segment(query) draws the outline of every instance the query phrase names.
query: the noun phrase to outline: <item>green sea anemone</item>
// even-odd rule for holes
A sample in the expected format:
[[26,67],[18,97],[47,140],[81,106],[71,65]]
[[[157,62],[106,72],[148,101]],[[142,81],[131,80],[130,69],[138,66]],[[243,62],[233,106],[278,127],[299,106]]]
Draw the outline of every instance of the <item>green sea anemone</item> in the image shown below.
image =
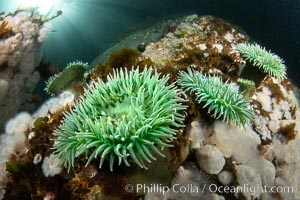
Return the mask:
[[222,118],[226,123],[231,122],[237,126],[244,125],[254,119],[254,112],[250,108],[250,102],[246,99],[238,91],[235,87],[231,85],[227,82],[223,83],[222,78],[215,76],[206,76],[197,71],[192,70],[188,68],[187,72],[181,71],[179,73],[178,84],[183,87],[186,91],[191,93],[195,95],[195,100],[200,104],[204,104],[202,108],[208,108],[208,112],[213,117],[217,119]]
[[237,81],[237,83],[241,84],[239,85],[244,85],[250,87],[255,87],[255,83],[251,80],[240,78],[238,78]]
[[56,95],[66,89],[72,89],[72,87],[75,83],[82,82],[86,75],[89,65],[80,61],[76,61],[68,64],[65,70],[60,73],[50,77],[46,82],[46,85],[45,90],[48,94],[52,95]]
[[240,78],[239,79],[238,77],[237,82],[239,85],[239,90],[241,93],[242,91],[245,98],[250,98],[254,93],[256,89],[255,86],[255,82],[251,80]]
[[76,104],[73,110],[66,114],[61,125],[54,133],[56,137],[53,148],[65,167],[69,168],[74,165],[74,159],[82,155],[88,156],[86,166],[93,160],[100,156],[99,169],[107,158],[109,161],[111,171],[116,159],[119,165],[124,162],[126,166],[130,166],[130,162],[132,161],[142,168],[146,168],[145,163],[156,159],[152,153],[164,156],[160,150],[164,147],[171,147],[170,142],[175,139],[177,129],[183,126],[184,115],[180,113],[187,108],[184,104],[185,100],[181,97],[182,91],[176,88],[174,84],[167,85],[169,76],[160,77],[160,74],[150,68],[145,68],[141,73],[138,68],[129,72],[127,70],[117,69],[113,71],[113,75],[107,75],[107,84],[99,79],[91,84],[85,91],[84,97],[80,97],[80,102]]
[[272,76],[281,80],[282,79],[286,78],[286,68],[284,64],[284,61],[278,56],[272,53],[265,50],[265,48],[257,44],[237,44],[236,46],[237,50],[242,56],[246,61],[250,61],[253,65],[258,67],[262,69],[263,71],[271,76]]

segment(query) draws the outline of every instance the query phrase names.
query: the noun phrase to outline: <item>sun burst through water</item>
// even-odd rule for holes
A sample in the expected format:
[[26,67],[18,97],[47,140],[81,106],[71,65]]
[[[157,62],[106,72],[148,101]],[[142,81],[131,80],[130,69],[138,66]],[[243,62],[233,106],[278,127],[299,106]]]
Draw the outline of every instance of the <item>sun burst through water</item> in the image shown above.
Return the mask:
[[18,8],[28,8],[33,7],[37,8],[40,14],[46,15],[50,13],[54,10],[60,10],[62,6],[63,5],[62,0],[3,0],[3,2],[0,2],[0,6],[1,10],[12,11],[13,11]]
[[20,2],[20,6],[23,7],[37,7],[38,9],[41,14],[46,14],[55,6],[59,3],[59,0],[23,0]]

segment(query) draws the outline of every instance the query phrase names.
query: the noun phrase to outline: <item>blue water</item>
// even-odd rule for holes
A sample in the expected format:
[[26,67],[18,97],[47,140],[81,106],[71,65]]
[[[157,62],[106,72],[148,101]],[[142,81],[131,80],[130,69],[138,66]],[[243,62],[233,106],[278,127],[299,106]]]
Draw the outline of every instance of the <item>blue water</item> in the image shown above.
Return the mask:
[[[285,60],[288,67],[288,76],[300,87],[300,73],[299,69],[300,61],[300,43],[299,39],[300,19],[300,0],[192,0],[88,0],[61,0],[65,6],[53,8],[63,10],[63,15],[53,21],[54,28],[55,32],[51,33],[44,46],[44,57],[63,67],[69,62],[78,59],[88,62],[92,62],[96,57],[114,42],[143,24],[150,24],[162,19],[178,16],[186,14],[211,15],[220,17],[234,24],[238,25],[248,33],[252,39],[273,52],[277,54]],[[8,0],[1,0],[0,4],[0,8],[5,8],[10,1]]]

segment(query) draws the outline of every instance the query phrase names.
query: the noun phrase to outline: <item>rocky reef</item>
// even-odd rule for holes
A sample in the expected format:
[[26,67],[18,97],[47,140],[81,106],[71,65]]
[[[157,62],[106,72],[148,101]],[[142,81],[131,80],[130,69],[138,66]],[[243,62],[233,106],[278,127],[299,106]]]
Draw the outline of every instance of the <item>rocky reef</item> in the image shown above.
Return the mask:
[[[56,89],[55,77],[51,79],[51,90],[56,91],[67,90],[50,99],[35,114],[20,113],[6,123],[5,134],[1,135],[0,172],[1,198],[6,199],[144,199],[150,200],[181,199],[213,199],[217,200],[234,199],[289,200],[300,199],[300,181],[299,90],[285,76],[285,66],[280,58],[258,46],[259,50],[250,49],[255,63],[242,56],[246,50],[241,53],[237,48],[237,44],[252,43],[251,38],[240,28],[216,17],[191,15],[183,18],[165,34],[151,42],[142,42],[133,49],[121,48],[110,54],[105,61],[101,60],[93,70],[76,71],[82,75],[67,73],[71,76],[80,77],[71,88],[63,87],[60,80]],[[257,66],[256,57],[268,68],[273,63],[281,63],[280,70],[272,69],[270,74]],[[75,80],[68,76],[67,80]]]
[[37,69],[40,63],[42,52],[42,46],[51,29],[51,25],[48,21],[52,18],[47,18],[39,14],[36,9],[20,9],[15,12],[5,15],[4,13],[0,14],[0,112],[2,116],[0,120],[1,132],[5,121],[14,116],[18,112],[20,108],[24,108],[25,100],[30,98],[35,87],[39,80],[40,75]]

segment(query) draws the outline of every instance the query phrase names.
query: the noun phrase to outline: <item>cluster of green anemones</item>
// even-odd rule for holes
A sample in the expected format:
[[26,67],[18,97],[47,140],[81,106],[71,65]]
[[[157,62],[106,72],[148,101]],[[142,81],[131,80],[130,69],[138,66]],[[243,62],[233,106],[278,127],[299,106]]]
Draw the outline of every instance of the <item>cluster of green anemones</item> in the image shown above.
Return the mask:
[[178,84],[182,86],[185,90],[195,95],[195,100],[199,103],[204,104],[202,108],[208,108],[208,112],[213,117],[217,119],[222,118],[226,123],[231,122],[237,126],[244,125],[249,122],[253,120],[254,116],[254,112],[250,108],[250,104],[249,100],[245,99],[242,94],[239,93],[238,90],[231,85],[227,83],[223,83],[222,78],[215,76],[206,76],[197,71],[194,71],[189,68],[187,72],[181,71],[179,74]]
[[246,60],[246,61],[250,61],[253,65],[258,67],[262,69],[265,73],[269,74],[269,75],[279,79],[283,79],[286,78],[286,68],[282,59],[278,56],[272,53],[265,50],[265,48],[257,44],[237,44],[236,47],[238,51]]
[[184,99],[180,97],[182,93],[174,84],[166,85],[170,76],[164,76],[160,78],[160,74],[150,68],[146,69],[140,72],[138,68],[129,72],[125,69],[115,70],[112,75],[108,75],[106,84],[101,79],[89,85],[79,103],[75,105],[75,108],[65,115],[62,125],[54,133],[56,137],[54,144],[54,150],[65,166],[69,169],[74,165],[74,159],[83,155],[88,156],[87,165],[93,160],[100,156],[99,168],[105,160],[109,160],[111,170],[113,170],[114,163],[117,159],[119,165],[124,162],[127,167],[133,161],[142,168],[146,168],[145,163],[155,159],[153,153],[163,156],[160,148],[167,147],[171,147],[170,142],[175,138],[178,127],[183,127],[184,117],[180,111],[185,110]]

